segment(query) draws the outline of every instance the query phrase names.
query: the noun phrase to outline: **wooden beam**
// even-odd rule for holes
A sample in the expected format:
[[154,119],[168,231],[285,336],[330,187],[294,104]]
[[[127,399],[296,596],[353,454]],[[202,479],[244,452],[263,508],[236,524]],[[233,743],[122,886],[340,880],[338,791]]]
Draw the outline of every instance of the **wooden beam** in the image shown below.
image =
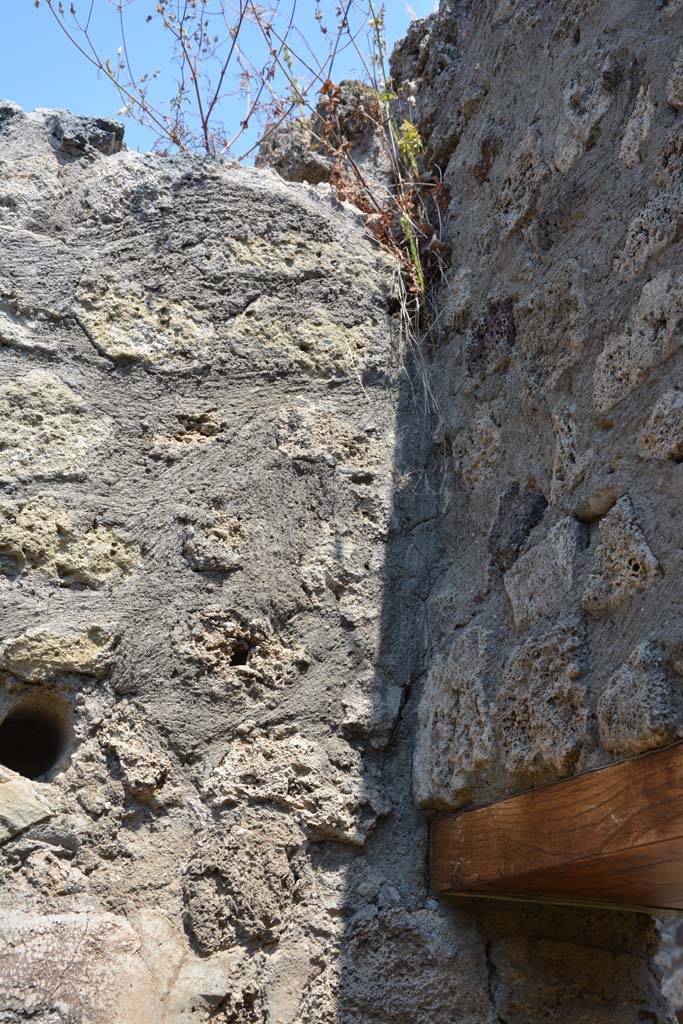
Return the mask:
[[571,903],[588,903],[622,908],[683,911],[683,742],[513,797],[490,805],[434,821],[431,827],[431,885],[436,893],[463,896],[480,896]]

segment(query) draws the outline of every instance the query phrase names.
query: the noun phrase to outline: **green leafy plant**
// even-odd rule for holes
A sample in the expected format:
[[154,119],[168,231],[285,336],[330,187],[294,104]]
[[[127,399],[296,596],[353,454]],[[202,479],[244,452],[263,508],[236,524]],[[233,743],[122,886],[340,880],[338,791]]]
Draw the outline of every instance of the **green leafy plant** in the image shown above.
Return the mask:
[[423,150],[423,145],[421,137],[416,127],[408,120],[404,119],[400,127],[398,137],[398,144],[399,150],[404,161],[410,168],[416,177],[419,176],[418,159]]

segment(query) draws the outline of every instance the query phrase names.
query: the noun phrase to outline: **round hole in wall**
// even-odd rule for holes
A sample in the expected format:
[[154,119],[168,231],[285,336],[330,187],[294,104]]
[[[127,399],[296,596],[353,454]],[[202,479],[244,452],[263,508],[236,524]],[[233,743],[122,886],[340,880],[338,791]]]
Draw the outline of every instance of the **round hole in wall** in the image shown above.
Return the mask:
[[39,779],[49,774],[57,765],[67,750],[69,738],[68,708],[46,702],[25,701],[14,708],[0,723],[0,764],[30,779]]

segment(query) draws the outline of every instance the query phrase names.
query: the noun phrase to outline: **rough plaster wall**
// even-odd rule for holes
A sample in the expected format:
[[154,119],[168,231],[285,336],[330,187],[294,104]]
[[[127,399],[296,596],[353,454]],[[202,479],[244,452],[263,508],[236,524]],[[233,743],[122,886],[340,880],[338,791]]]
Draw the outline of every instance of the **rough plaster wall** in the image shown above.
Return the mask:
[[[422,635],[414,593],[424,586],[424,553],[409,544],[393,505],[395,447],[419,444],[419,431],[395,423],[399,401],[391,264],[368,237],[356,212],[336,202],[329,188],[286,184],[274,174],[189,157],[167,160],[125,152],[116,126],[47,111],[27,115],[7,102],[0,109],[0,479],[0,586],[2,605],[0,713],[7,742],[15,709],[52,720],[66,746],[48,780],[31,782],[3,768],[0,778],[0,1020],[116,1024],[405,1020],[447,1019],[456,1003],[470,1020],[489,1020],[484,943],[474,923],[453,932],[449,913],[430,900],[424,883],[425,829],[417,821],[410,794],[410,751],[399,719],[406,689],[419,665]],[[405,487],[416,521],[429,516]]]
[[[439,408],[434,441],[443,458],[439,574],[430,602],[428,670],[419,707],[414,770],[415,798],[427,812],[455,810],[665,744],[682,735],[680,495],[683,447],[680,260],[683,148],[680,44],[683,4],[638,0],[499,0],[475,3],[445,0],[434,19],[414,26],[394,57],[394,74],[403,81],[426,145],[426,163],[439,166],[449,196],[442,231],[453,252],[432,373]],[[597,1020],[659,1019],[667,1014],[645,982],[648,968],[628,968],[635,987],[613,986],[627,934],[631,952],[646,958],[654,935],[646,917],[549,912],[550,929],[531,910],[523,929],[517,911],[487,909],[481,917],[490,936],[489,958],[496,1011],[503,1021],[558,1017]],[[584,981],[580,1008],[573,980],[582,957]]]

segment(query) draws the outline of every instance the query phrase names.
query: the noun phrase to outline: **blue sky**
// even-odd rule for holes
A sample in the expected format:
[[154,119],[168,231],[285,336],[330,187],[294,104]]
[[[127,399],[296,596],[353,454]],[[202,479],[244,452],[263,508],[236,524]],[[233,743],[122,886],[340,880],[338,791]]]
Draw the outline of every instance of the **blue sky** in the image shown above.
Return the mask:
[[[78,113],[114,117],[123,104],[110,82],[96,72],[75,50],[62,33],[43,3],[36,9],[33,0],[10,0],[3,12],[3,30],[0,36],[0,97],[13,100],[29,111],[37,107],[66,108]],[[166,36],[152,23],[146,23],[146,16],[154,11],[156,0],[128,0],[125,9],[127,40],[131,61],[138,72],[159,70],[158,87],[160,97],[173,93],[174,69],[170,61]],[[434,10],[436,0],[386,0],[386,36],[389,47],[404,34],[412,16],[423,17]],[[93,0],[93,34],[103,54],[114,60],[120,40],[117,14],[111,0]],[[130,147],[146,150],[151,148],[154,138],[150,131],[128,119],[122,119],[126,125],[126,141]],[[335,79],[357,76],[359,68],[358,57],[344,53],[335,66]],[[313,41],[317,38],[316,23],[311,17],[315,0],[304,0],[304,33]],[[224,121],[238,123],[242,115],[243,101],[226,99]],[[323,8],[333,21],[334,0],[321,0]],[[79,15],[90,5],[90,0],[75,0]]]

